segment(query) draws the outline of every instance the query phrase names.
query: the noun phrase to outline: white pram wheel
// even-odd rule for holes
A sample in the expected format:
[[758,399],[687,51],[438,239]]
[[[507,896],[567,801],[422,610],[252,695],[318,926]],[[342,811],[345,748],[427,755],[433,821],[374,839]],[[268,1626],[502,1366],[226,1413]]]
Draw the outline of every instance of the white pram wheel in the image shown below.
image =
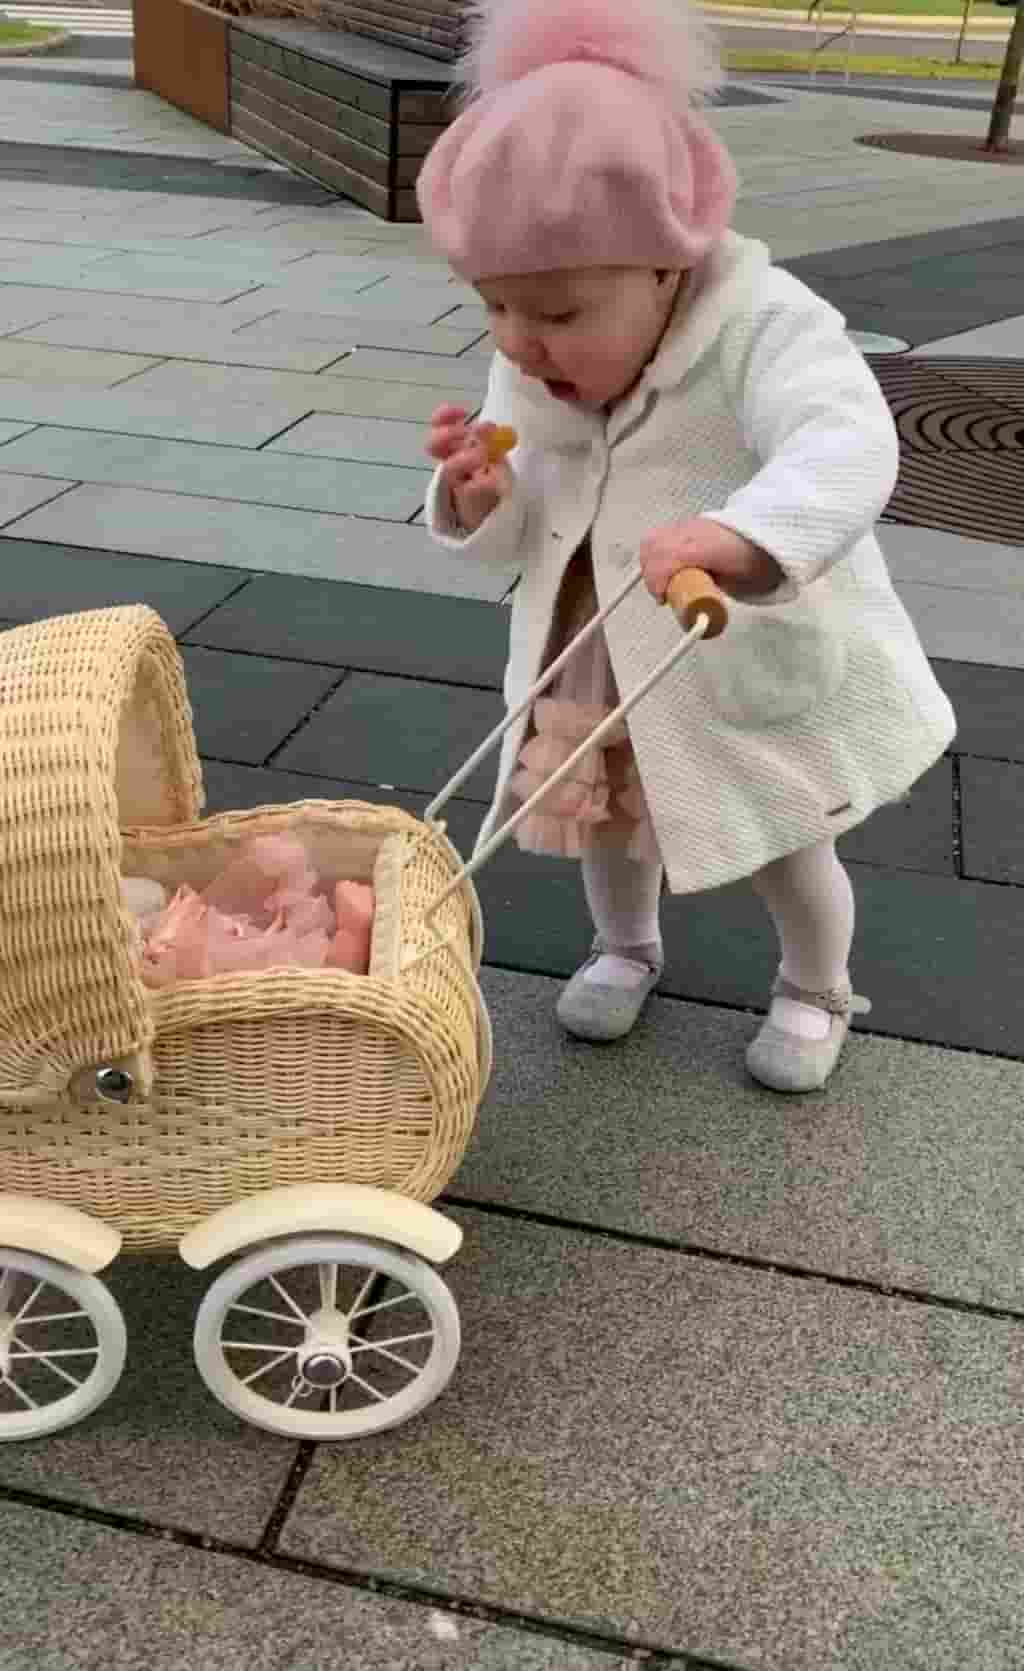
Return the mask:
[[351,1439],[375,1433],[409,1420],[438,1396],[453,1374],[460,1348],[459,1314],[447,1285],[427,1261],[390,1243],[363,1238],[326,1235],[290,1238],[258,1248],[224,1271],[207,1292],[197,1316],[193,1345],[199,1373],[214,1396],[231,1411],[262,1429],[289,1436],[325,1440]]
[[101,1280],[52,1259],[20,1250],[0,1248],[0,1442],[39,1438],[84,1419],[106,1399],[120,1380],[126,1356],[126,1331],[120,1308]]

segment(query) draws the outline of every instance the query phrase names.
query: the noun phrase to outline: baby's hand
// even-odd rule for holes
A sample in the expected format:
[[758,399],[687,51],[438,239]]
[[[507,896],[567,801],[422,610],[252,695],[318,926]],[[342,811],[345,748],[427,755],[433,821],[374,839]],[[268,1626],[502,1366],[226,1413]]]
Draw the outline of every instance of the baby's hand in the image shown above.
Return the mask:
[[428,454],[442,464],[442,476],[448,486],[460,525],[468,532],[474,533],[514,487],[514,476],[503,455],[515,444],[515,434],[490,423],[468,425],[468,413],[462,408],[446,404],[434,412],[427,445]]
[[698,568],[711,575],[725,591],[738,598],[767,594],[784,580],[784,571],[769,554],[730,529],[708,518],[697,517],[684,522],[663,527],[647,538],[640,549],[639,562],[648,589],[659,602],[663,602],[671,578],[682,568]]

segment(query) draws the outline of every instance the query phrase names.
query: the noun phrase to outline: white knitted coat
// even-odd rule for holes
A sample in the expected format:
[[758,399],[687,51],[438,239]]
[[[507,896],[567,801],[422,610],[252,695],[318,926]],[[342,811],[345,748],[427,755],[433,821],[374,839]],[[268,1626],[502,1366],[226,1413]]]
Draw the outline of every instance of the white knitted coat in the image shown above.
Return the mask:
[[[750,875],[777,857],[841,834],[902,793],[939,757],[955,733],[955,719],[892,585],[872,527],[892,492],[898,463],[897,437],[883,396],[833,308],[771,262],[764,245],[728,235],[694,304],[680,310],[637,388],[610,418],[564,405],[497,354],[482,416],[517,428],[516,491],[471,537],[459,537],[439,474],[431,485],[427,515],[433,536],[473,562],[519,561],[523,575],[514,597],[505,698],[510,707],[522,700],[548,655],[554,605],[566,565],[589,530],[598,596],[603,606],[636,567],[641,540],[661,526],[705,513],[774,555],[787,579],[762,602],[733,605],[730,625],[719,639],[698,645],[629,716],[630,733],[672,892],[692,892]],[[628,695],[678,637],[676,619],[640,586],[609,619],[605,629],[618,689]],[[506,787],[526,726],[522,721],[505,737],[496,796],[480,841],[517,807]]]

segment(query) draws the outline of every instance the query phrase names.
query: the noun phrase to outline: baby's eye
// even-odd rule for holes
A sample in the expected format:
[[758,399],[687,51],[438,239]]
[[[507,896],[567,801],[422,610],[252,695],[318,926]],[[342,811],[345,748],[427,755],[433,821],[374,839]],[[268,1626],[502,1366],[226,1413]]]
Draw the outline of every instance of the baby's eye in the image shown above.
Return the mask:
[[578,317],[578,310],[570,310],[565,312],[553,315],[547,316],[543,322],[554,325],[567,325],[573,323]]

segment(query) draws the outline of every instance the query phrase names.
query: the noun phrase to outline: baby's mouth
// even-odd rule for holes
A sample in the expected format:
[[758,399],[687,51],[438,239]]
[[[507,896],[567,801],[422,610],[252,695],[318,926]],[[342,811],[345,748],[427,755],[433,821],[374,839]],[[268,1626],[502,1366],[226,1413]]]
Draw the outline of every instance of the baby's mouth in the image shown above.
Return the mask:
[[577,401],[579,396],[576,385],[572,383],[558,380],[545,380],[545,385],[549,392],[554,398],[565,401]]

